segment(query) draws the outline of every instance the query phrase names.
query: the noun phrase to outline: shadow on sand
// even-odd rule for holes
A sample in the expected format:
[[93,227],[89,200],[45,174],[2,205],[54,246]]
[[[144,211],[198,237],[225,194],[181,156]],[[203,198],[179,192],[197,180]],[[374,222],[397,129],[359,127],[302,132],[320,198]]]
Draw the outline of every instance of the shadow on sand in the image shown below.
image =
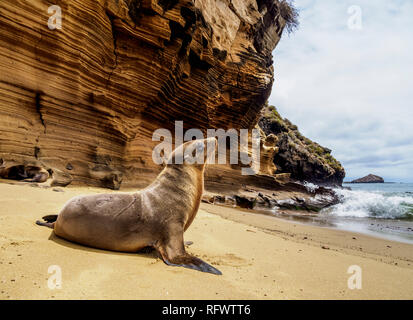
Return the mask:
[[130,257],[137,256],[149,259],[156,259],[159,257],[156,250],[151,247],[146,247],[135,253],[131,253],[115,251],[112,251],[101,249],[90,247],[72,242],[66,240],[59,237],[52,231],[48,239],[58,244],[72,249],[85,251],[103,254],[111,255],[130,256]]

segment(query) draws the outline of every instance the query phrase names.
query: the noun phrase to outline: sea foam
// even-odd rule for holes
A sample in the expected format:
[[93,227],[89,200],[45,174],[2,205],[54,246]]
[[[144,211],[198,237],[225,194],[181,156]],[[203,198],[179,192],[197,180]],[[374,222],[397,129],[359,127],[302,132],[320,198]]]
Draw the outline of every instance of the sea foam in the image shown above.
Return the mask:
[[413,198],[411,194],[403,193],[396,194],[394,193],[384,193],[376,191],[352,190],[336,189],[337,194],[340,196],[341,200],[339,204],[335,205],[330,208],[325,210],[324,213],[343,217],[367,218],[366,217],[389,219],[413,219]]

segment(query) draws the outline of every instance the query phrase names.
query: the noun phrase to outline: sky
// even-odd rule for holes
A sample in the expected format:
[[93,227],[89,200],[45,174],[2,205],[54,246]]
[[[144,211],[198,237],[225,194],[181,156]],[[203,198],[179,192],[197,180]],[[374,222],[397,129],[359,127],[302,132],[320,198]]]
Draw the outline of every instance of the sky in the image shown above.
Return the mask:
[[269,102],[277,108],[282,116],[296,124],[303,135],[333,150],[332,155],[340,161],[346,170],[345,182],[371,173],[384,177],[387,182],[413,182],[413,0],[362,0],[358,1],[334,0],[296,0],[295,5],[300,11],[300,28],[288,36],[286,31],[274,52],[274,62],[275,82]]

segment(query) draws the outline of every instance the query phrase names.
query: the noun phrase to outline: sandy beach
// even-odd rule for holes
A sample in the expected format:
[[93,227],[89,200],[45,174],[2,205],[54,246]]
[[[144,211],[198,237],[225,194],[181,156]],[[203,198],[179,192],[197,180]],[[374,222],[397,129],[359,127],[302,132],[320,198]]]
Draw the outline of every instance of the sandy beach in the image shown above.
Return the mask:
[[[113,192],[105,189],[85,187],[53,188],[41,188],[19,183],[11,184],[4,180],[0,185],[0,299],[368,299],[413,299],[413,246],[349,232],[294,223],[267,216],[231,208],[202,204],[194,223],[185,234],[185,240],[195,242],[186,250],[222,270],[222,277],[182,268],[166,266],[157,256],[155,252],[131,254],[106,251],[85,247],[57,238],[50,229],[35,225],[35,221],[44,215],[58,213],[66,201],[76,195]],[[362,268],[362,289],[349,290],[347,282],[350,275],[347,271],[352,264]],[[58,265],[62,271],[62,289],[48,289],[48,268],[52,265]]]

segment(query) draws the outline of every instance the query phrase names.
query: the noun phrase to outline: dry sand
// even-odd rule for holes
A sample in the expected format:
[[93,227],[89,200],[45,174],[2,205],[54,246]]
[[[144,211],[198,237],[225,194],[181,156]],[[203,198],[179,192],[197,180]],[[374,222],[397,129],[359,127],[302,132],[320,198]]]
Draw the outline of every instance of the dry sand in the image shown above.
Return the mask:
[[[46,214],[57,214],[66,201],[76,195],[109,192],[103,189],[81,187],[52,190],[18,184],[9,184],[0,182],[0,299],[355,299],[391,299],[396,298],[413,299],[413,246],[353,233],[330,229],[297,224],[271,217],[218,206],[203,204],[193,224],[185,234],[185,239],[195,243],[187,250],[222,270],[223,276],[217,276],[177,267],[168,267],[153,253],[126,254],[93,249],[74,244],[55,237],[50,229],[35,225],[35,220]],[[349,276],[346,272],[351,264],[362,267],[362,290],[349,290],[347,283]],[[48,267],[56,264],[62,269],[62,289],[48,289]]]

